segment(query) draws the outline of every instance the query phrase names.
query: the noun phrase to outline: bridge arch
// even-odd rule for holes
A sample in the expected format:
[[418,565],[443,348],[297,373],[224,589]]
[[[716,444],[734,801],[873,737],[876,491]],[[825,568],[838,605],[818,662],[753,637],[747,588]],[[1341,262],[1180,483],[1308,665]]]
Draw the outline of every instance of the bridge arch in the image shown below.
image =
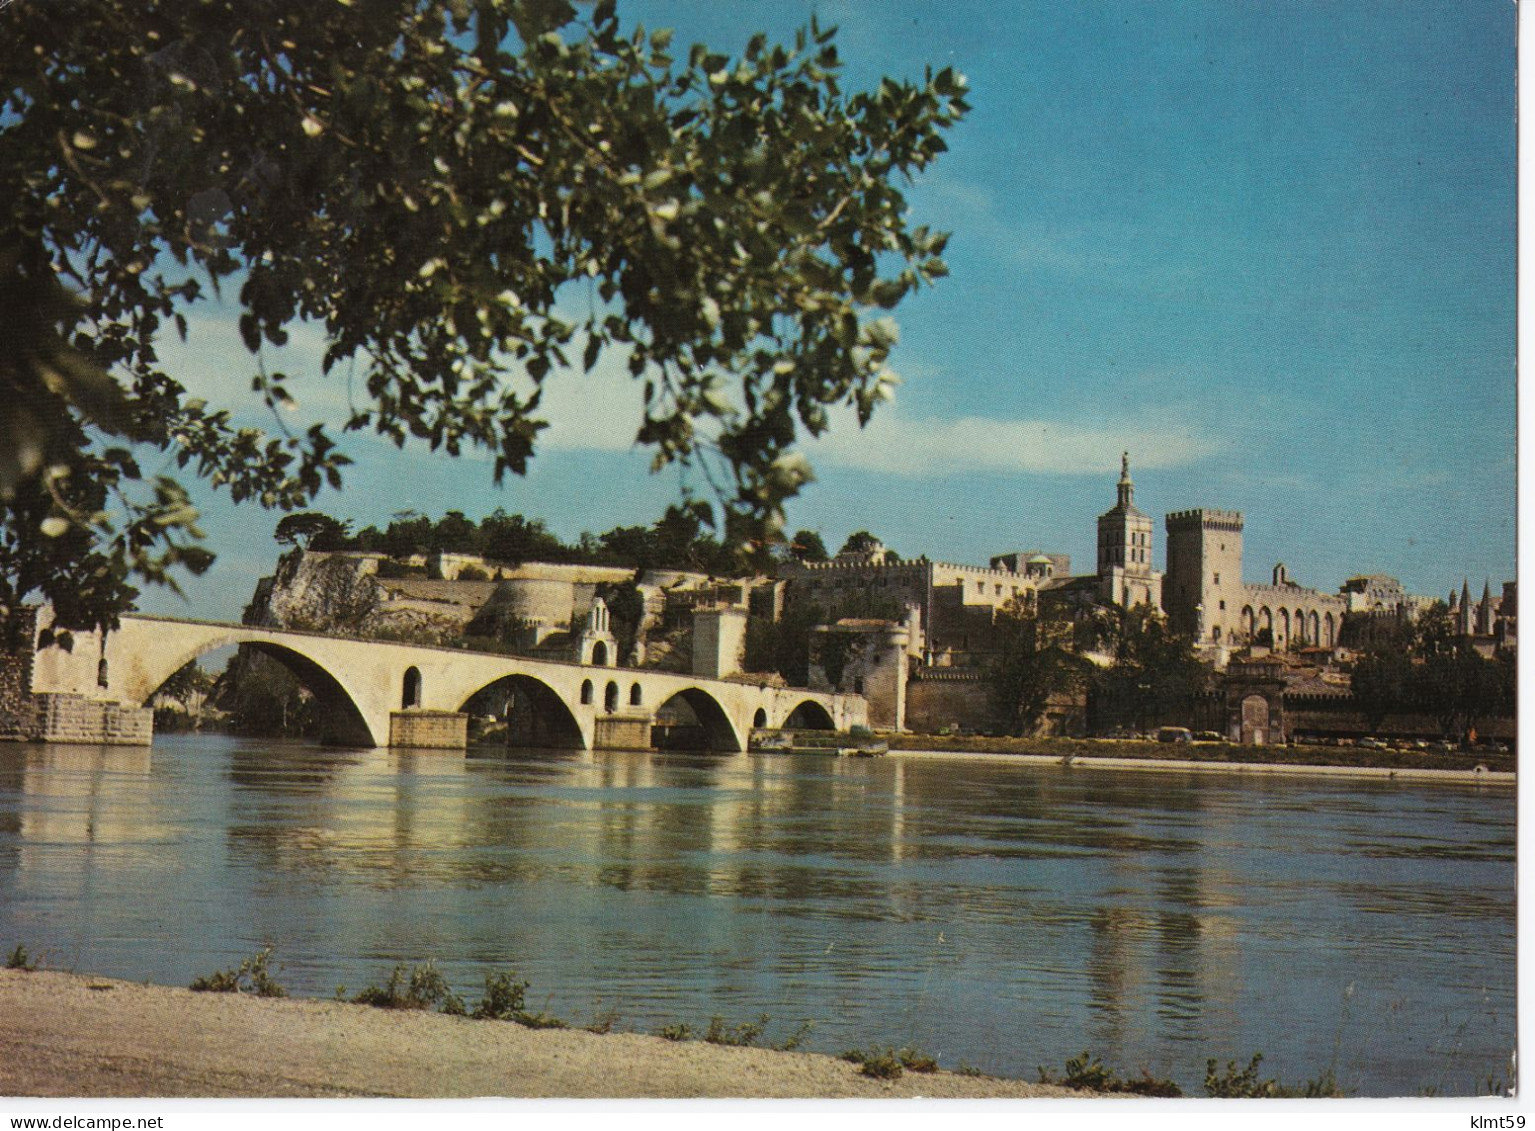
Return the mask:
[[656,711],[657,732],[652,732],[659,744],[702,747],[717,751],[737,752],[746,748],[726,710],[714,696],[701,688],[689,687],[676,692],[659,705]]
[[835,723],[825,706],[816,700],[806,699],[794,707],[781,725],[786,729],[835,730]]
[[[295,636],[282,643],[252,637],[250,631],[233,626],[223,631],[166,632],[162,622],[124,618],[123,626],[109,638],[113,656],[111,672],[127,669],[120,682],[113,681],[109,689],[122,700],[148,706],[159,689],[179,670],[210,652],[236,645],[277,661],[313,696],[326,722],[319,739],[326,744],[371,747],[388,741],[388,734],[375,734],[361,705],[362,699],[329,666],[304,652],[304,637]],[[153,633],[153,648],[140,634]]]
[[457,710],[479,717],[493,716],[501,720],[506,727],[506,746],[570,749],[584,749],[586,744],[579,723],[562,696],[546,683],[533,676],[520,673],[513,673],[495,679],[466,697]]

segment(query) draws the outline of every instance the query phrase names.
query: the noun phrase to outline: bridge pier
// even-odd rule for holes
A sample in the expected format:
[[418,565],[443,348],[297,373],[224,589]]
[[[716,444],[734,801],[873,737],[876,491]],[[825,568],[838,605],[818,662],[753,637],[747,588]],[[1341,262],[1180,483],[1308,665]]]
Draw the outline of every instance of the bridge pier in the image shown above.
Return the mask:
[[390,747],[406,747],[424,749],[462,750],[467,749],[468,717],[466,713],[420,709],[406,709],[390,712],[388,743]]
[[597,750],[607,749],[644,750],[651,748],[651,731],[653,720],[649,714],[611,715],[597,717],[594,721],[592,749]]

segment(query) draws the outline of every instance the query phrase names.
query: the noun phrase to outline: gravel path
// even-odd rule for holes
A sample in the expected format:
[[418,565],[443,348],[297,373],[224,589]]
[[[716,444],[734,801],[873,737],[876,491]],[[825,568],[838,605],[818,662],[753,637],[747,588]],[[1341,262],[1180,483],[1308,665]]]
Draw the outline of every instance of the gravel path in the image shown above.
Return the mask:
[[390,1011],[333,1002],[205,993],[55,972],[0,970],[0,1095],[71,1097],[137,1096],[262,1097],[310,1096],[473,1097],[997,1097],[1072,1096],[1081,1094],[1021,1081],[909,1072],[894,1082],[862,1077],[855,1066],[825,1055],[673,1042],[645,1035],[529,1030],[516,1024]]

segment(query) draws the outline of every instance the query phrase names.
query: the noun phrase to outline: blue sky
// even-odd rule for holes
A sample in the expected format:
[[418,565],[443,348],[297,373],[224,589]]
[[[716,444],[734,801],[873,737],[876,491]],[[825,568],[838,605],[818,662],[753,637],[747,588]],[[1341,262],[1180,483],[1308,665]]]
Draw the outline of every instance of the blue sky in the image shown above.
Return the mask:
[[[1352,572],[1391,572],[1420,594],[1515,576],[1515,8],[1502,0],[1167,3],[648,2],[619,4],[620,18],[734,53],[758,29],[785,40],[813,13],[837,26],[849,86],[951,65],[969,77],[974,111],[951,135],[951,151],[908,193],[914,222],[952,231],[949,278],[896,311],[903,335],[892,364],[906,382],[865,432],[847,415],[807,451],[819,477],[789,509],[790,528],[817,528],[834,548],[849,531],[870,528],[904,555],[983,563],[991,554],[1034,546],[1071,553],[1078,570],[1092,565],[1095,516],[1112,504],[1120,450],[1130,450],[1139,506],[1159,519],[1167,511],[1207,505],[1246,513],[1246,577],[1258,581],[1281,559],[1299,582],[1331,591]],[[677,494],[676,474],[648,475],[648,455],[630,449],[639,396],[617,364],[555,377],[547,395],[553,426],[529,476],[494,489],[487,461],[452,460],[354,437],[343,445],[358,463],[343,493],[322,495],[317,507],[367,525],[399,511],[486,513],[498,506],[544,519],[565,537],[654,519]],[[151,591],[141,606],[178,615],[234,616],[275,557],[274,516],[200,497],[220,564],[187,587],[192,603]],[[210,311],[189,345],[164,351],[195,392],[238,398],[253,369],[227,319]],[[282,365],[317,375],[296,387],[307,415],[340,419],[344,382],[317,378],[318,337],[299,333]]]

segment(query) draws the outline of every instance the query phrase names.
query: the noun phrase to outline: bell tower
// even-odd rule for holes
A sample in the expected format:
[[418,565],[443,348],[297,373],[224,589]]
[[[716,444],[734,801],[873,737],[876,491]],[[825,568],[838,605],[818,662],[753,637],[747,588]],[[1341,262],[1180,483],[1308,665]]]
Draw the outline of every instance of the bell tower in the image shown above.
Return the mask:
[[1155,606],[1161,602],[1161,576],[1152,569],[1154,520],[1134,506],[1134,485],[1129,471],[1128,452],[1122,454],[1121,475],[1117,485],[1117,500],[1115,506],[1097,519],[1097,568],[1102,598],[1107,602],[1126,606],[1147,602]]

